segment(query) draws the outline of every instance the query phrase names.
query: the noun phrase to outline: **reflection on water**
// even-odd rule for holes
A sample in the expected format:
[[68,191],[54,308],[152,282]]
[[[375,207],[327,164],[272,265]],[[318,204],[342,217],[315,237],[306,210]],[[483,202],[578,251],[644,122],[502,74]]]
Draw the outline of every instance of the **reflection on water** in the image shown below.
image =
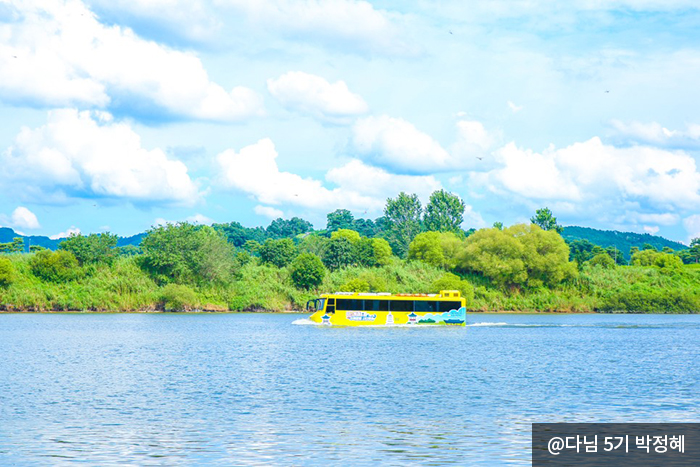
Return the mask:
[[530,464],[530,423],[535,422],[646,422],[697,421],[700,417],[699,390],[700,316],[640,315],[470,315],[465,327],[395,328],[344,328],[313,326],[300,316],[261,314],[169,315],[136,314],[74,315],[13,314],[0,316],[0,464],[63,464],[78,460],[103,465],[124,462],[141,465],[238,464],[396,464]]

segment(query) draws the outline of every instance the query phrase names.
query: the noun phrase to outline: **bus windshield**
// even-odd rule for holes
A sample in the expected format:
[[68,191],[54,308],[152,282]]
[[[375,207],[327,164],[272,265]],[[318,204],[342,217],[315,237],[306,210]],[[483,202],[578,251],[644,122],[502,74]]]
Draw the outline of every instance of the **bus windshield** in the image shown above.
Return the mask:
[[322,310],[324,306],[325,301],[324,297],[319,299],[313,299],[308,301],[306,305],[306,310],[309,311],[317,311]]

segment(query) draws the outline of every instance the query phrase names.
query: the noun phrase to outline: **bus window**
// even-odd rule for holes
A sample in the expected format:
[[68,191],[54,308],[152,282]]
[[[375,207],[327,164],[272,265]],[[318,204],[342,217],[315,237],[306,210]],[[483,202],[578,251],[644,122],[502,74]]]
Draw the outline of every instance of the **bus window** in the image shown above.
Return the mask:
[[316,304],[316,310],[321,311],[319,310],[323,310],[325,301],[325,299],[321,298],[322,299],[317,299],[315,300]]
[[429,312],[433,313],[438,311],[438,301],[431,301],[415,300],[415,312]]
[[440,301],[439,304],[439,311],[442,312],[448,312],[452,310],[458,310],[462,307],[461,302],[445,301]]
[[337,299],[337,309],[344,311],[364,311],[364,300],[354,299]]
[[389,300],[364,300],[364,311],[389,311]]
[[396,300],[390,302],[390,311],[412,312],[414,307],[414,302],[411,300]]
[[336,305],[336,300],[333,298],[329,298],[327,304],[326,309],[326,313],[329,314],[333,314],[335,313]]

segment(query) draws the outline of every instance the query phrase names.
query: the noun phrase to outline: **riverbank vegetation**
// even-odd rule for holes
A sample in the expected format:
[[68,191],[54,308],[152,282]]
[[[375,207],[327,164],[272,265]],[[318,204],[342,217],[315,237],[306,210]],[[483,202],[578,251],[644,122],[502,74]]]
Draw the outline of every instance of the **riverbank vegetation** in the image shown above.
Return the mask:
[[236,222],[203,226],[185,223],[156,226],[149,230],[139,246],[117,247],[117,237],[109,234],[74,235],[61,242],[57,251],[38,249],[28,254],[12,250],[0,255],[0,309],[7,311],[157,311],[300,310],[308,300],[323,292],[342,291],[408,293],[426,293],[459,289],[468,301],[468,308],[477,311],[646,312],[700,312],[700,241],[695,240],[689,249],[657,251],[653,246],[633,249],[629,266],[622,253],[614,247],[605,249],[590,242],[578,240],[564,242],[556,219],[548,209],[538,210],[530,224],[520,224],[504,228],[502,224],[479,230],[462,230],[464,203],[456,196],[438,190],[424,209],[416,196],[403,193],[387,202],[384,216],[376,220],[356,219],[348,210],[330,212],[326,230],[314,231],[312,225],[300,218],[274,220],[268,228],[246,228]]

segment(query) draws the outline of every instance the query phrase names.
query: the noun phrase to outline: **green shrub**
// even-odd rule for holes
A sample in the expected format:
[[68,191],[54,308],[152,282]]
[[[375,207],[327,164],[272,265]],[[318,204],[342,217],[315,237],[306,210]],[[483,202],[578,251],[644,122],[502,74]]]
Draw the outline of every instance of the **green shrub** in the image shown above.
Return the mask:
[[77,279],[83,276],[83,272],[80,268],[78,261],[74,255],[67,251],[61,250],[53,252],[49,250],[38,251],[31,259],[30,262],[31,271],[35,276],[47,281],[56,282],[69,281]]
[[599,266],[605,269],[610,269],[616,267],[615,261],[606,253],[601,253],[594,256],[591,260],[586,262],[592,266]]
[[59,249],[71,252],[76,258],[81,265],[99,263],[112,264],[117,255],[117,235],[108,233],[84,235],[78,234],[72,234],[66,239],[59,243]]
[[297,253],[296,247],[291,239],[286,238],[284,239],[269,239],[260,247],[259,252],[261,258],[264,263],[268,263],[276,266],[279,268],[285,267],[291,263],[295,257]]
[[215,282],[224,283],[230,280],[235,267],[233,246],[227,242],[222,234],[209,226],[198,226],[187,223],[180,223],[156,227],[149,230],[140,244],[144,254],[138,258],[144,270],[160,283],[173,282],[177,283],[204,284]]
[[303,253],[292,261],[291,270],[291,278],[293,283],[297,288],[306,289],[314,288],[321,284],[325,275],[326,270],[322,262],[318,256],[310,253]]
[[0,287],[7,287],[13,283],[15,279],[15,269],[11,261],[7,258],[0,258]]
[[162,288],[161,297],[161,301],[165,311],[190,311],[198,306],[198,302],[197,297],[194,291],[186,285],[176,284],[169,284]]
[[347,282],[340,287],[340,291],[345,292],[370,292],[370,284],[364,280],[359,278],[355,278]]

